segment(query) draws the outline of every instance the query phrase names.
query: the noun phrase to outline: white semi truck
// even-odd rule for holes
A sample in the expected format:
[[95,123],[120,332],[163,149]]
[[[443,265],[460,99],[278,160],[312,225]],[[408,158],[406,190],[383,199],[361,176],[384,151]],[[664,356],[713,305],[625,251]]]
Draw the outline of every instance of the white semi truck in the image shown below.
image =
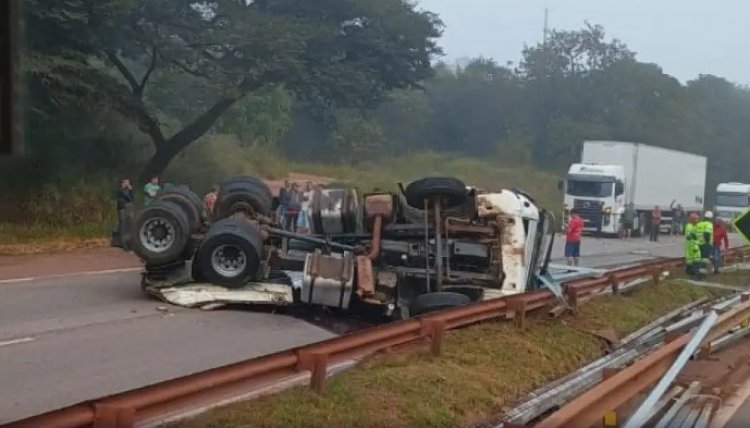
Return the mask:
[[718,184],[716,192],[715,211],[715,216],[729,223],[747,210],[750,205],[750,184],[739,183],[735,182],[723,183]]
[[619,234],[621,216],[627,204],[633,203],[637,213],[633,226],[636,234],[643,235],[651,229],[650,213],[657,205],[662,211],[662,223],[656,227],[670,228],[672,217],[671,208],[680,205],[686,213],[703,211],[707,159],[702,156],[638,143],[611,141],[584,141],[581,162],[571,165],[566,180],[560,184],[564,189],[565,219],[574,207],[584,221],[584,230],[607,235]]

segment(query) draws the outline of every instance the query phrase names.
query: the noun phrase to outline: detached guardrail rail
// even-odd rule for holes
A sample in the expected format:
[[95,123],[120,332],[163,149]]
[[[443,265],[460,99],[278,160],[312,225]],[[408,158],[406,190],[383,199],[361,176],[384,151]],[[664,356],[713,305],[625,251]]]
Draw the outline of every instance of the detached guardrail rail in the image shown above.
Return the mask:
[[[4,425],[9,428],[131,428],[138,422],[166,414],[183,403],[199,401],[200,397],[215,397],[218,392],[241,386],[250,389],[255,385],[271,385],[305,373],[310,373],[310,385],[315,391],[323,392],[329,368],[337,363],[367,356],[399,346],[419,342],[430,342],[432,354],[439,355],[445,331],[490,320],[513,318],[516,326],[523,329],[527,312],[556,304],[557,299],[551,291],[541,290],[527,293],[484,301],[434,312],[412,319],[370,328],[347,335],[236,363],[175,379],[88,401]],[[573,309],[584,299],[603,291],[618,293],[622,283],[640,279],[651,279],[658,283],[663,272],[679,269],[683,264],[682,259],[661,259],[613,271],[604,277],[579,279],[562,284],[564,293]],[[651,370],[658,374],[688,338],[681,338],[660,349],[658,354],[649,358],[658,363]],[[745,247],[729,250],[726,255],[728,261],[744,260],[750,253]],[[629,372],[622,371],[618,376],[625,377]]]
[[[604,415],[622,406],[658,382],[670,369],[693,337],[694,332],[688,332],[675,337],[667,336],[664,345],[623,369],[610,369],[604,380],[588,390],[534,426],[536,428],[589,427],[601,421]],[[706,335],[699,339],[698,346],[702,348],[701,357],[708,357],[711,342],[725,335],[750,317],[750,295],[743,293],[741,302],[720,316],[712,324]]]

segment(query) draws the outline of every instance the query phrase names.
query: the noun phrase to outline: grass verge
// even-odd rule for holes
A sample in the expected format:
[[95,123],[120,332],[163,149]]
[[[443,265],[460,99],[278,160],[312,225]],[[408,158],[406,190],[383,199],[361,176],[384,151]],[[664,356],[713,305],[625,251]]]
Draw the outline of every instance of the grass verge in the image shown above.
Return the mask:
[[444,342],[443,354],[435,359],[425,349],[405,355],[388,355],[372,358],[356,368],[331,379],[323,396],[318,396],[305,387],[299,387],[277,394],[212,410],[193,419],[179,422],[170,426],[183,428],[226,427],[389,427],[475,427],[494,420],[528,392],[572,371],[603,354],[605,347],[601,340],[584,331],[588,329],[613,329],[622,336],[633,331],[664,314],[695,300],[718,295],[720,291],[692,286],[678,280],[672,280],[657,286],[643,287],[626,296],[608,296],[597,299],[596,304],[585,304],[577,315],[558,319],[532,318],[526,331],[518,331],[509,323],[484,323],[459,331],[450,332]]
[[79,227],[65,228],[53,226],[30,225],[28,226],[4,223],[0,225],[0,235],[2,239],[0,243],[0,256],[27,255],[70,251],[78,249],[106,247],[109,243],[109,239],[102,237],[108,234],[106,223],[95,223],[90,227]]
[[[415,154],[396,159],[374,161],[360,166],[340,166],[291,163],[274,154],[265,154],[262,162],[251,163],[240,156],[233,163],[202,164],[198,161],[206,157],[200,146],[195,153],[188,153],[188,160],[182,159],[166,171],[162,181],[185,183],[201,195],[212,183],[237,174],[252,174],[267,178],[276,179],[291,171],[328,177],[350,182],[366,192],[375,188],[395,190],[397,181],[407,183],[415,178],[431,175],[455,176],[471,184],[489,189],[508,188],[519,188],[528,192],[538,200],[541,205],[550,208],[557,207],[562,199],[556,186],[556,177],[530,168],[501,168],[488,161],[428,153]],[[108,236],[115,225],[115,208],[112,194],[117,180],[86,180],[68,185],[44,186],[36,191],[29,191],[23,200],[10,199],[15,203],[0,203],[0,255],[34,254],[67,250],[108,244]]]

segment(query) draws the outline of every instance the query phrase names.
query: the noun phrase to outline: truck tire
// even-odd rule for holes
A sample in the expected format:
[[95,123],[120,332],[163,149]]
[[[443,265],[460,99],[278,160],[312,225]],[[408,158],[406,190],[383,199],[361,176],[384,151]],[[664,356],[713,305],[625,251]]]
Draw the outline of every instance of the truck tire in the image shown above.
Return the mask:
[[256,214],[266,216],[270,216],[272,204],[272,199],[265,183],[261,186],[256,183],[241,181],[234,181],[221,186],[214,209],[215,219],[222,219],[227,218],[238,212],[243,211],[248,212],[252,218]]
[[228,185],[234,183],[245,183],[253,185],[256,188],[263,191],[267,196],[272,198],[272,193],[268,186],[262,179],[252,176],[246,176],[237,176],[231,177],[224,182],[223,185]]
[[424,203],[425,199],[436,197],[441,197],[443,201],[443,208],[447,209],[455,207],[464,203],[468,196],[466,186],[462,181],[455,178],[447,177],[428,177],[411,182],[405,189],[405,196],[409,206],[420,209],[425,209]]
[[410,308],[410,315],[413,316],[439,310],[471,303],[471,299],[465,294],[454,292],[435,292],[433,293],[422,294],[416,297]]
[[191,231],[194,232],[199,228],[204,217],[202,200],[185,185],[166,185],[157,197],[157,200],[168,201],[180,206],[186,214],[191,227]]
[[164,264],[179,259],[187,246],[191,228],[188,217],[180,205],[167,201],[154,201],[136,216],[133,226],[131,245],[134,253],[147,263],[158,265]]
[[258,230],[248,220],[231,218],[221,220],[213,224],[210,228],[197,252],[196,259],[202,277],[214,284],[231,288],[241,287],[256,277],[260,268],[263,251],[263,240]]

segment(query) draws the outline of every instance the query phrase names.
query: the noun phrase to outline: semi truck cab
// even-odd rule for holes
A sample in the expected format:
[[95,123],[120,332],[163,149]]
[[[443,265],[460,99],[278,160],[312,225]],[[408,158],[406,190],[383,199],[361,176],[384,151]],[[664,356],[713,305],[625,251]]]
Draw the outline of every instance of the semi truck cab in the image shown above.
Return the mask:
[[729,223],[744,212],[750,205],[750,184],[732,182],[728,183],[722,183],[718,184],[717,188],[715,210],[715,216]]
[[617,234],[619,230],[619,218],[625,207],[625,192],[626,178],[624,168],[619,165],[577,163],[570,166],[564,185],[564,201],[565,219],[574,207],[584,222],[584,230],[607,234]]

